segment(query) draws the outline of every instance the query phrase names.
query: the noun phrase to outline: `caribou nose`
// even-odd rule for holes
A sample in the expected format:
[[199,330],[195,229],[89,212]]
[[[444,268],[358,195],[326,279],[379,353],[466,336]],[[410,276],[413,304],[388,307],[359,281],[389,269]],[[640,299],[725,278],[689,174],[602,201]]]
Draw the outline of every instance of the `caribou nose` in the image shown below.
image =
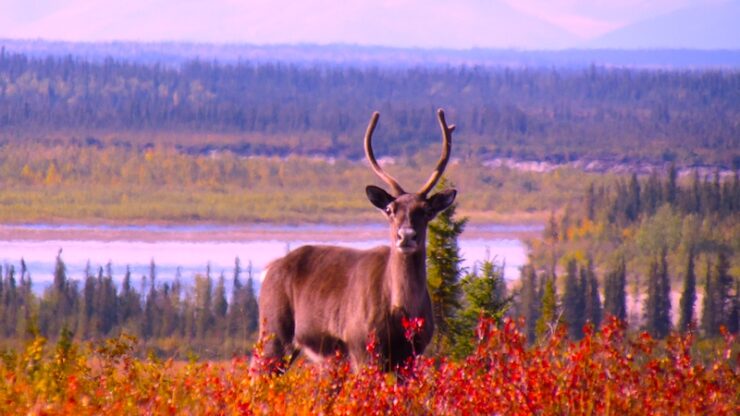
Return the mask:
[[398,230],[398,236],[401,241],[406,241],[411,240],[415,237],[416,233],[416,232],[413,228],[409,227],[403,227]]

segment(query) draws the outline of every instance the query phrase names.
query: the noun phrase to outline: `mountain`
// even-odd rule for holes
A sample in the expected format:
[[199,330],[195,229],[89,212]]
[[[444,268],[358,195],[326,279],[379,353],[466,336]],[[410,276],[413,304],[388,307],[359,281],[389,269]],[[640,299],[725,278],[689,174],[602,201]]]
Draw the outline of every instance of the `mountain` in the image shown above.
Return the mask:
[[67,42],[57,41],[0,39],[0,46],[7,53],[18,53],[37,58],[72,56],[94,62],[101,62],[108,58],[144,64],[159,64],[176,67],[195,59],[225,63],[235,63],[248,61],[254,63],[284,63],[301,66],[326,65],[335,66],[403,68],[420,66],[433,67],[461,66],[559,68],[583,68],[593,64],[599,66],[641,68],[740,68],[740,49],[732,50],[643,49],[637,50],[599,49],[531,50],[477,48],[465,50],[379,47],[335,44],[331,45],[269,45],[169,42]]
[[423,0],[386,1],[367,0],[347,1],[298,2],[287,0],[253,1],[214,0],[206,2],[171,0],[133,0],[126,2],[81,1],[54,8],[39,6],[45,13],[31,13],[26,6],[0,12],[0,36],[18,39],[47,39],[73,41],[182,41],[216,43],[288,44],[332,44],[337,43],[415,48],[436,48],[459,49],[475,47],[486,48],[562,48],[573,44],[577,39],[567,30],[514,8],[502,0],[427,1]]
[[740,49],[740,0],[731,1],[684,8],[676,11],[632,24],[608,33],[590,42],[586,46],[596,48],[644,49],[661,48],[686,49]]

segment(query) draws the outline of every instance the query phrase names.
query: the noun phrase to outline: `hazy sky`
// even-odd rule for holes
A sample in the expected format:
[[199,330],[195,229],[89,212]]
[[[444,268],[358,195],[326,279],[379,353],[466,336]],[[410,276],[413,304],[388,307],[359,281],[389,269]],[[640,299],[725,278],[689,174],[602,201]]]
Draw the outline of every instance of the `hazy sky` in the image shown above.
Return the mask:
[[0,38],[84,41],[131,40],[146,41],[175,40],[207,42],[244,42],[260,44],[285,43],[348,43],[408,47],[448,47],[455,48],[488,47],[551,48],[578,46],[611,31],[631,24],[687,8],[709,6],[731,0],[377,0],[320,0],[316,1],[256,0],[0,0]]

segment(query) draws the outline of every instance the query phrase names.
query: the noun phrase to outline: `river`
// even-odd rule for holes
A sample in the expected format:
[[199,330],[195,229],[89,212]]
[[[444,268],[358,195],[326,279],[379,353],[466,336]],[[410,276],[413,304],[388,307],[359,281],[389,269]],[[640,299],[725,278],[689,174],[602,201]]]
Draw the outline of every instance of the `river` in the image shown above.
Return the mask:
[[[128,266],[137,285],[143,276],[148,276],[151,262],[155,262],[157,281],[172,281],[178,273],[186,284],[196,273],[205,274],[209,264],[211,275],[214,279],[224,272],[228,285],[233,275],[235,258],[239,257],[245,278],[250,264],[256,280],[270,261],[283,255],[289,250],[305,244],[331,244],[363,249],[387,243],[387,227],[381,224],[361,225],[306,225],[290,226],[268,225],[214,225],[208,224],[186,225],[86,225],[27,224],[23,225],[0,225],[0,261],[4,274],[10,265],[14,266],[18,278],[22,258],[32,277],[35,291],[40,292],[52,282],[56,256],[60,251],[70,279],[83,280],[88,261],[93,274],[110,262],[115,282],[120,282]],[[458,241],[465,267],[470,269],[486,258],[494,258],[500,263],[505,261],[505,279],[512,280],[519,278],[519,267],[525,263],[527,254],[524,238],[537,235],[543,227],[537,225],[506,225],[490,224],[469,226]]]

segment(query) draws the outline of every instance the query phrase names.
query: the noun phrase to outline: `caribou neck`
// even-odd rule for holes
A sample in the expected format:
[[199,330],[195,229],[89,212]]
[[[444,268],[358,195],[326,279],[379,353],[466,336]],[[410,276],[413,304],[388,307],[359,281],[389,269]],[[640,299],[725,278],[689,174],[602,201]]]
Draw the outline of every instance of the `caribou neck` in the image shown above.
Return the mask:
[[426,292],[426,255],[423,249],[415,253],[409,254],[401,254],[392,248],[386,271],[390,285],[391,305],[391,311],[401,310],[411,317],[418,317],[423,309],[423,304],[427,297],[419,295]]

